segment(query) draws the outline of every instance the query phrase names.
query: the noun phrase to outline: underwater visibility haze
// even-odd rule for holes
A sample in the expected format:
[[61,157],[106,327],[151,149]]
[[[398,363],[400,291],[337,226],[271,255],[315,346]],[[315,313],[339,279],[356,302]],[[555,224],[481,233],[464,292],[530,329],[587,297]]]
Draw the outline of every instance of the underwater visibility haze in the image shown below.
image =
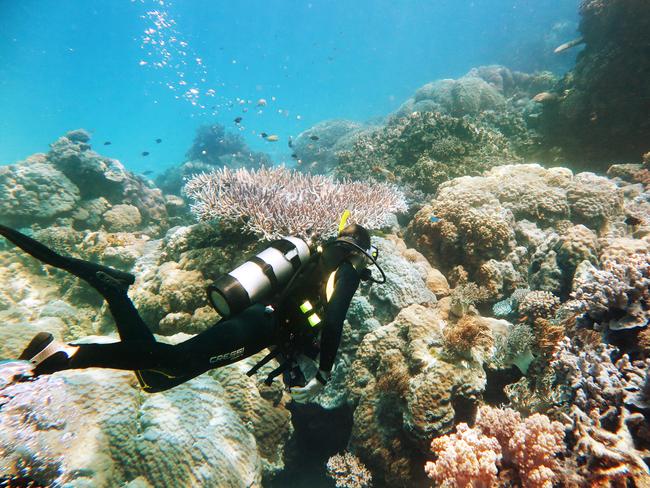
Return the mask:
[[218,1],[212,0],[0,0],[0,487],[355,487],[650,487],[650,37],[650,5],[647,0],[357,0]]

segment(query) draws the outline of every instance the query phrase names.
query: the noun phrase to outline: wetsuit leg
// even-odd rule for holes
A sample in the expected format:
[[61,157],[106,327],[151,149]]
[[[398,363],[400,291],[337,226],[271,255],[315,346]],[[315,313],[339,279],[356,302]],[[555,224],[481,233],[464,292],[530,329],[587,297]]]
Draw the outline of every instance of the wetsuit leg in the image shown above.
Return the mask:
[[265,313],[263,305],[255,304],[235,317],[221,321],[205,331],[177,345],[171,345],[158,342],[140,341],[133,341],[104,344],[80,344],[78,350],[70,360],[69,368],[100,367],[129,370],[138,370],[138,377],[144,389],[149,392],[162,391],[182,383],[211,369],[220,367],[235,362],[258,352],[274,343],[277,333],[278,321],[274,314]]
[[128,287],[135,282],[135,277],[131,274],[108,267],[79,259],[60,255],[40,242],[4,225],[0,225],[0,234],[29,254],[46,264],[62,269],[84,280],[94,288],[106,299],[117,326],[120,337],[123,341],[155,341],[153,334],[142,320],[127,294]]

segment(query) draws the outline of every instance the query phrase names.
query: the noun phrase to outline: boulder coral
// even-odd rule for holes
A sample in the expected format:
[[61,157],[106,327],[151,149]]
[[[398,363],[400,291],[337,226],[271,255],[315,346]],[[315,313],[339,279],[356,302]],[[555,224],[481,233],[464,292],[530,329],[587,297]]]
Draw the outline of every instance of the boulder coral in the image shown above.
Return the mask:
[[136,208],[140,216],[136,217],[133,210],[128,211],[128,230],[139,230],[156,236],[167,229],[167,209],[161,191],[152,187],[147,180],[126,170],[119,161],[102,156],[91,150],[90,137],[84,130],[75,130],[55,141],[47,154],[37,154],[20,163],[3,167],[0,171],[0,206],[7,225],[46,227],[53,225],[69,226],[79,230],[124,230],[124,224],[118,225],[121,218],[113,215],[125,210],[122,204]]
[[[41,486],[118,486],[139,478],[153,486],[166,486],[182,480],[192,485],[219,487],[261,487],[263,478],[282,468],[282,450],[291,431],[288,412],[284,402],[274,404],[262,398],[250,378],[237,371],[229,371],[229,383],[223,384],[206,374],[167,392],[145,396],[136,386],[135,376],[131,373],[92,369],[83,371],[69,371],[4,388],[0,395],[0,461],[5,477],[29,476]],[[266,425],[267,419],[278,419],[270,423],[274,428],[273,444],[265,444],[267,431],[254,429]],[[248,399],[235,402],[232,397],[241,395],[239,387],[247,387]]]
[[598,264],[600,250],[606,242],[599,240],[611,235],[626,235],[625,214],[626,191],[630,184],[622,183],[590,173],[574,174],[566,168],[543,168],[536,164],[497,166],[480,176],[459,178],[441,185],[434,199],[417,213],[407,229],[407,241],[426,256],[435,266],[447,273],[459,265],[468,273],[468,278],[489,290],[492,299],[505,298],[517,288],[530,284],[534,289],[552,292],[562,299],[567,299],[577,265],[585,260]]
[[372,471],[375,478],[393,486],[412,486],[422,476],[414,468],[413,460],[424,455],[431,438],[449,431],[456,420],[464,418],[478,401],[485,386],[485,373],[479,361],[466,361],[462,364],[445,361],[442,349],[442,335],[445,324],[437,309],[414,304],[402,310],[392,323],[380,327],[365,335],[349,371],[347,386],[354,409],[354,423],[349,446]]

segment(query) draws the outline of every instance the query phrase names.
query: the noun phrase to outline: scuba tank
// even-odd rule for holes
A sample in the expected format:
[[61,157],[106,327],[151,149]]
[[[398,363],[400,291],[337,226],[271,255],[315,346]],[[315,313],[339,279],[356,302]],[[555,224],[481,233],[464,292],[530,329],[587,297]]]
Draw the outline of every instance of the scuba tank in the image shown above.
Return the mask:
[[235,315],[255,303],[272,296],[282,290],[303,264],[307,262],[310,256],[310,250],[308,244],[302,239],[295,237],[286,237],[271,243],[266,249],[228,273],[219,277],[215,282],[207,287],[208,300],[218,313],[225,318]]

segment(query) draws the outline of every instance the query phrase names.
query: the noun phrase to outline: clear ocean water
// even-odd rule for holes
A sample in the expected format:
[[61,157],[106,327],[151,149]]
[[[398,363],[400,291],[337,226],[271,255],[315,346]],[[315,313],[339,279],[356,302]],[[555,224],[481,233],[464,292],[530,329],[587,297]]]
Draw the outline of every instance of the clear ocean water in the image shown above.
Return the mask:
[[[438,78],[457,78],[476,66],[497,63],[528,72],[543,68],[562,73],[573,65],[574,50],[555,57],[551,49],[576,36],[577,0],[411,0],[407,1],[277,0],[235,2],[222,0],[0,0],[0,164],[14,163],[35,152],[48,151],[48,144],[67,131],[82,127],[92,132],[94,149],[119,160],[131,171],[157,171],[182,162],[199,124],[218,122],[233,130],[239,130],[251,148],[270,153],[276,162],[290,161],[286,140],[320,121],[336,117],[362,121],[385,115],[399,106],[418,86]],[[278,134],[278,143],[266,142],[259,133]],[[259,99],[267,100],[266,106],[256,106]],[[240,125],[232,121],[241,116]]]

